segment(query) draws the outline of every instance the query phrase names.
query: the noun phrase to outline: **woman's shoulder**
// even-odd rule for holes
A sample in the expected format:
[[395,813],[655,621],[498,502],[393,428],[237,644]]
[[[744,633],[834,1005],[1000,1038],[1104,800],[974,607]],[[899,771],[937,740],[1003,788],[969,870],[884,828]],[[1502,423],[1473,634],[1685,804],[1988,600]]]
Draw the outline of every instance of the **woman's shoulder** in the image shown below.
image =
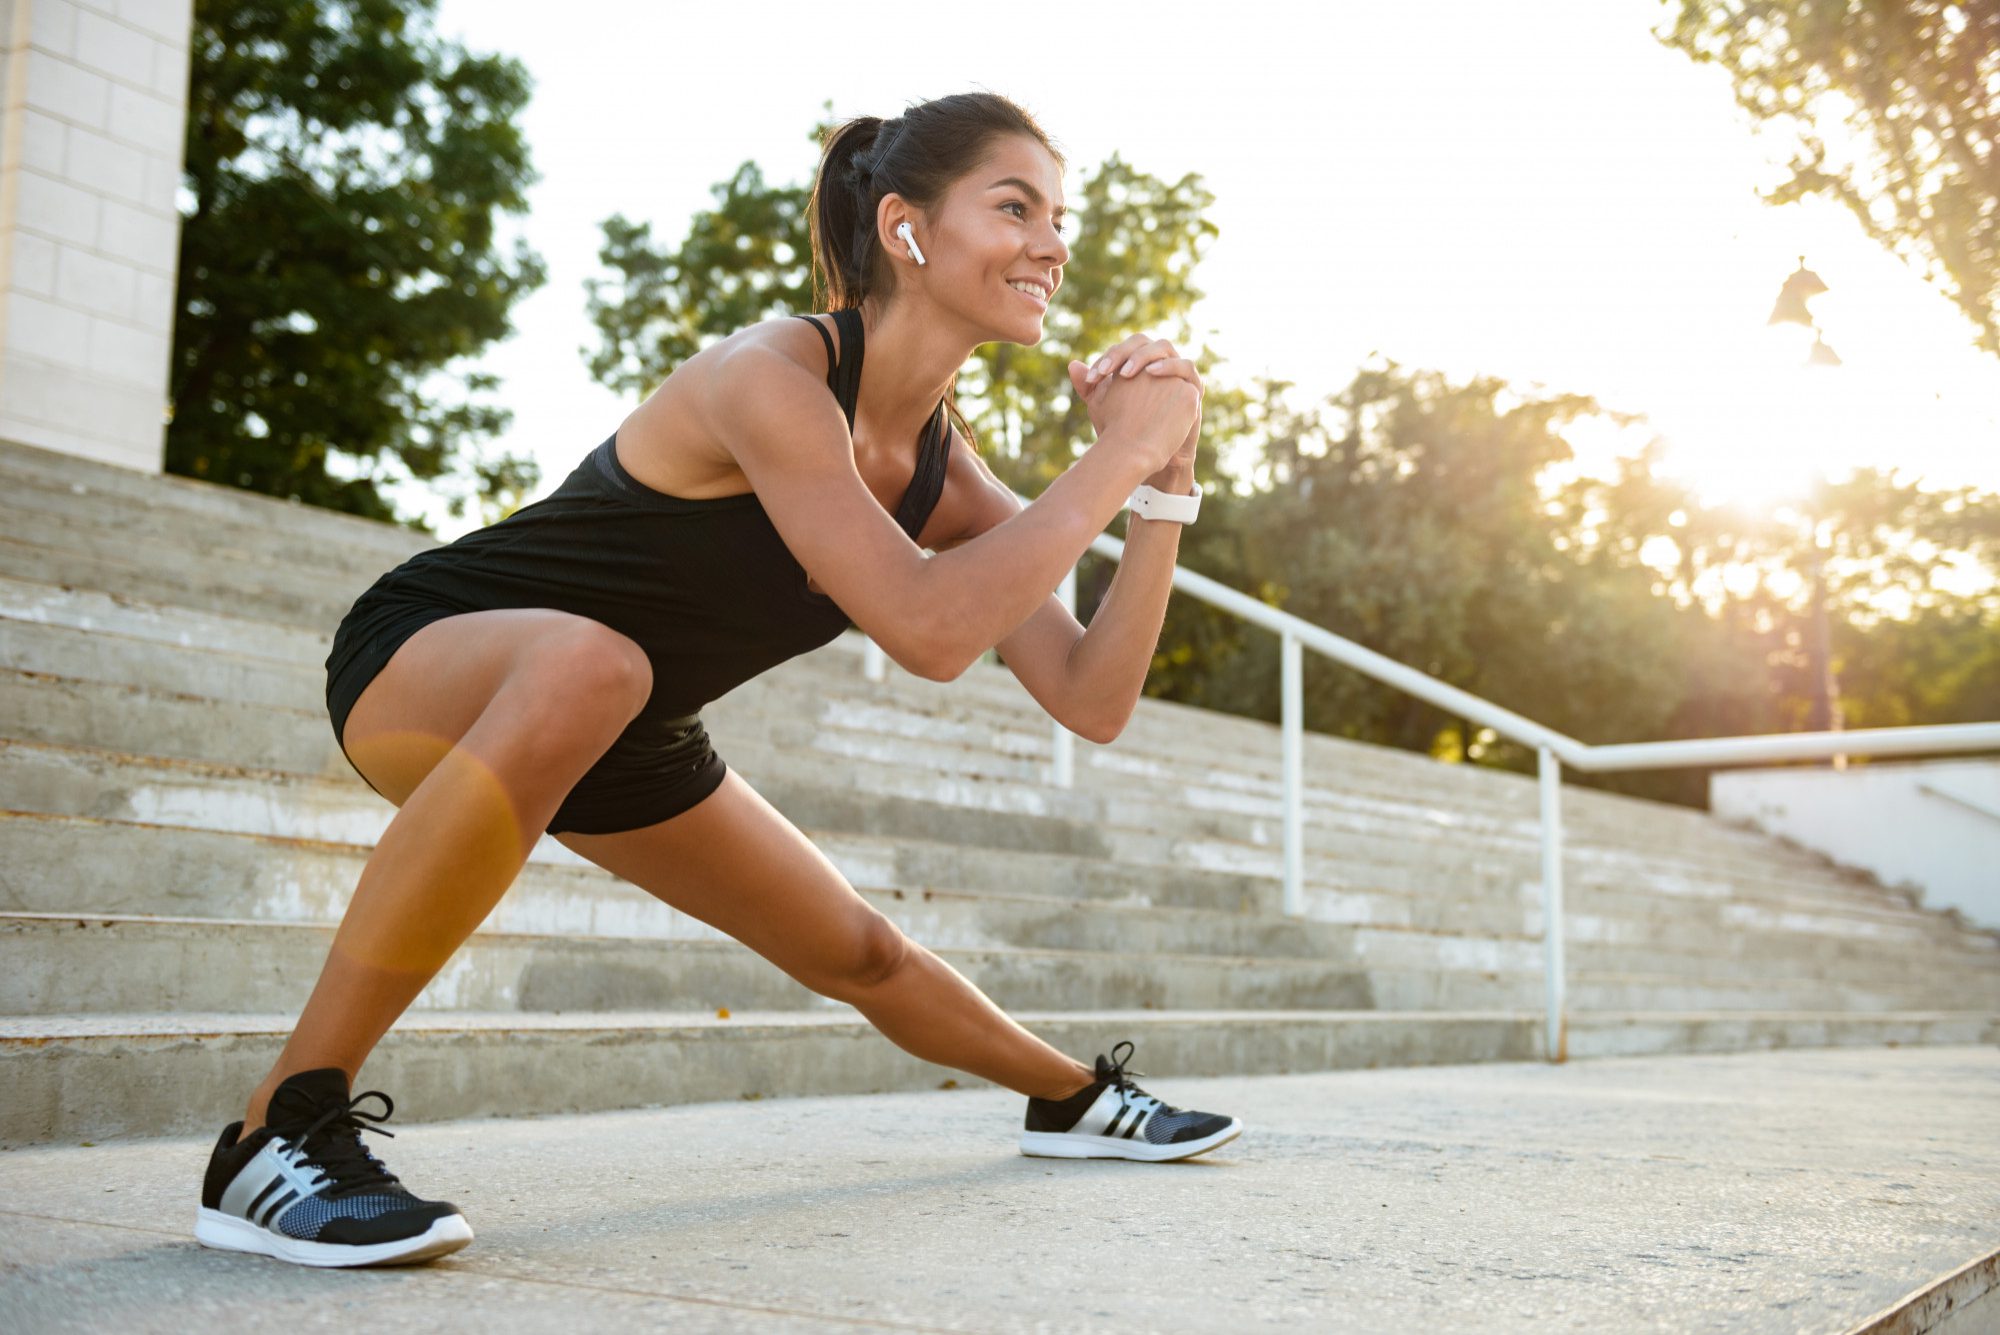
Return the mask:
[[[826,346],[801,318],[775,317],[742,328],[686,360],[622,421],[617,432],[620,461],[644,485],[682,499],[716,499],[743,494],[750,485],[728,448],[712,428],[712,403],[717,394],[737,403],[746,394],[761,398],[755,391],[776,364],[764,355],[742,358],[731,354],[753,348],[807,370],[817,380],[827,377]],[[820,316],[837,343],[836,321]]]
[[775,316],[746,326],[714,346],[718,348],[756,347],[773,351],[824,378],[830,373],[833,363],[829,362],[828,341],[832,344],[834,361],[840,358],[844,339],[839,320],[829,313],[811,313],[802,315]]

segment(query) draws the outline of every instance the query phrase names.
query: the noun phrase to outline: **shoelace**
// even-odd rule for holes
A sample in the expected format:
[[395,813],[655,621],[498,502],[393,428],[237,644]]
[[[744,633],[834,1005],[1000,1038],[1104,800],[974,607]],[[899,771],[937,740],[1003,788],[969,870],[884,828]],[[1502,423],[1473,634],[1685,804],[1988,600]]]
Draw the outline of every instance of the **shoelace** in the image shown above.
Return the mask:
[[[1125,1063],[1131,1057],[1135,1046],[1127,1039],[1114,1045],[1111,1050],[1111,1058],[1106,1066],[1111,1084],[1120,1090],[1121,1096],[1129,1102],[1135,1095],[1152,1100],[1157,1106],[1156,1115],[1163,1114],[1170,1115],[1181,1111],[1138,1087],[1129,1077],[1147,1074],[1134,1068],[1128,1069]],[[1125,1049],[1125,1057],[1118,1057],[1120,1048]]]
[[[330,1199],[370,1188],[400,1186],[400,1180],[369,1152],[359,1137],[364,1129],[393,1138],[394,1134],[378,1126],[364,1127],[363,1121],[381,1123],[393,1115],[393,1101],[382,1091],[367,1091],[344,1103],[332,1103],[294,1139],[306,1161],[319,1168],[333,1184],[324,1194]],[[378,1098],[384,1103],[384,1113],[377,1115],[358,1110],[357,1105],[370,1096]]]

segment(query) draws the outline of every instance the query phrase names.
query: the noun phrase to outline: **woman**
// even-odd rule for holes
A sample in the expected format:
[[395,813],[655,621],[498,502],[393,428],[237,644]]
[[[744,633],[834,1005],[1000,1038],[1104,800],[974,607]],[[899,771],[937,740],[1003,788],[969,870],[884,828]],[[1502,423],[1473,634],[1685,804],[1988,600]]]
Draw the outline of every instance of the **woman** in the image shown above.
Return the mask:
[[1177,551],[1178,522],[1134,519],[1123,567],[1087,634],[1051,592],[1141,482],[1178,498],[1191,494],[1200,379],[1169,344],[1135,335],[1070,377],[1099,435],[1086,455],[1025,509],[946,422],[956,370],[984,342],[1035,343],[1065,260],[1060,157],[1031,117],[1003,97],[971,93],[920,104],[896,119],[848,121],[828,138],[812,200],[813,243],[833,314],[767,320],[724,339],[680,365],[550,497],[387,572],[342,621],[326,664],[334,735],[359,774],[399,809],[367,862],[315,989],[274,1068],[214,1147],[196,1230],[202,1243],[322,1266],[417,1260],[463,1247],[472,1231],[451,1203],[418,1199],[363,1146],[359,1133],[394,1110],[386,1094],[348,1095],[371,1048],[498,901],[545,830],[582,856],[752,947],[810,988],[853,1005],[903,1049],[1028,1095],[1023,1152],[1062,1157],[1184,1158],[1238,1134],[1236,1119],[1173,1109],[1133,1085],[1120,1057],[1087,1067],[1033,1036],[855,892],[826,857],[710,750],[696,710],[749,677],[858,625],[910,672],[949,681],[993,646],[1050,714],[1081,735],[1108,742],[1131,715],[1156,643]]

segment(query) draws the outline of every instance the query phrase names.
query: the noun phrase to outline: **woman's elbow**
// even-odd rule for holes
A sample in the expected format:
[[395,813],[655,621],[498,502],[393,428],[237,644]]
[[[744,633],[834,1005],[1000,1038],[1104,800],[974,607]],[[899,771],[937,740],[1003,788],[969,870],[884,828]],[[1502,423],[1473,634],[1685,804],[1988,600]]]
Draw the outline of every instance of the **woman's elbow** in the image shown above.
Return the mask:
[[1100,719],[1080,720],[1075,724],[1065,723],[1066,728],[1086,740],[1099,745],[1107,745],[1116,740],[1123,732],[1127,720],[1112,721]]
[[919,635],[908,640],[890,654],[904,670],[924,679],[939,682],[949,682],[962,675],[978,656],[967,657],[960,653],[948,642],[935,635]]

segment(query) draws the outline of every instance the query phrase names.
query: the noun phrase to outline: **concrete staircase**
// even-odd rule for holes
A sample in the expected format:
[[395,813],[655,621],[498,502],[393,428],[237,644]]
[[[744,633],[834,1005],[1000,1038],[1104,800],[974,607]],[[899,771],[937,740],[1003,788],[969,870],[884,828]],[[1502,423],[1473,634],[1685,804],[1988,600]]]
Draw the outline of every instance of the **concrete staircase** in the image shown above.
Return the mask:
[[[1307,916],[1282,918],[1278,736],[1270,726],[1149,700],[1110,747],[1078,740],[1075,788],[1049,785],[1049,723],[1004,667],[980,664],[953,683],[863,679],[856,634],[738,689],[704,712],[719,752],[814,840],[858,890],[1039,1034],[1083,1058],[1129,1036],[1156,1086],[1187,1076],[1536,1058],[1543,1048],[1538,850],[1532,782],[1308,734]],[[412,532],[183,479],[151,476],[0,443],[0,1087],[0,1145],[213,1129],[233,1117],[290,1032],[368,852],[394,811],[347,767],[323,709],[323,661],[337,620],[375,576],[433,541]],[[805,990],[756,955],[544,838],[509,895],[372,1056],[359,1086],[392,1090],[403,1120],[584,1110],[730,1098],[932,1088],[974,1078],[915,1060],[845,1006]],[[1811,856],[1686,810],[1572,789],[1567,792],[1570,1056],[2000,1040],[2000,939]]]

